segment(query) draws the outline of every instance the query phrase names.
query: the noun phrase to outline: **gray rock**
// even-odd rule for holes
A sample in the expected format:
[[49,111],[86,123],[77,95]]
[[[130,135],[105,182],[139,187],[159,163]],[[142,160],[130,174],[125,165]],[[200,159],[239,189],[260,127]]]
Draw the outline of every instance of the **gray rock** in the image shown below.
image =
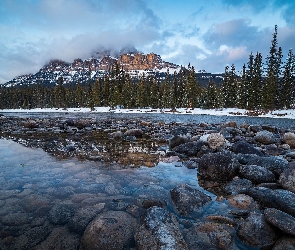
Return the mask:
[[278,189],[274,190],[262,187],[255,187],[241,192],[247,194],[254,198],[258,203],[265,207],[271,208],[275,208],[287,213],[293,216],[295,216],[295,194],[289,191],[285,190]]
[[178,223],[176,217],[165,209],[157,207],[152,207],[147,210],[145,214],[141,217],[140,224],[136,233],[135,237],[138,250],[157,250],[164,249],[183,250],[188,249],[180,231]]
[[234,179],[225,186],[225,190],[231,193],[237,193],[241,191],[242,190],[247,189],[252,187],[253,185],[251,181],[247,179],[243,179],[237,178],[238,179]]
[[275,138],[272,132],[266,131],[268,130],[262,130],[264,131],[259,131],[254,138],[257,142],[267,145],[271,144],[275,142]]
[[30,223],[32,220],[34,218],[29,215],[31,214],[23,213],[9,213],[1,218],[1,222],[5,225],[10,226],[19,226]]
[[171,149],[175,148],[175,147],[185,143],[188,141],[188,138],[184,136],[181,136],[177,135],[175,136],[169,140],[169,148]]
[[276,180],[275,176],[272,172],[268,170],[264,167],[259,166],[255,165],[244,165],[240,167],[239,174],[240,177],[250,180],[252,183],[256,184],[266,182],[276,182]]
[[295,248],[295,238],[290,236],[283,236],[283,237],[278,239],[272,249],[273,250],[294,250]]
[[273,226],[266,222],[264,215],[258,212],[251,212],[248,218],[240,223],[240,225],[239,225],[236,233],[242,242],[248,245],[255,247],[268,247],[274,244],[276,240],[276,231]]
[[226,141],[223,135],[219,133],[212,133],[208,135],[207,141],[208,143],[210,148],[213,150],[215,150],[223,148],[226,146]]
[[295,193],[295,168],[293,167],[288,167],[282,172],[279,178],[279,182],[282,186],[285,189],[294,193]]
[[129,129],[131,130],[127,130],[124,134],[125,136],[129,136],[142,137],[143,133],[144,132],[140,129]]
[[285,133],[283,137],[286,144],[288,144],[291,148],[295,148],[295,133],[291,132],[286,132],[288,133]]
[[270,223],[284,232],[290,234],[295,235],[295,218],[288,214],[274,208],[266,208],[264,211],[265,219]]
[[82,237],[81,242],[81,249],[86,250],[90,249],[95,250],[95,249],[114,250],[122,249],[129,246],[134,239],[134,235],[136,228],[136,219],[129,214],[125,212],[121,211],[109,211],[98,215],[87,227]]
[[142,203],[142,207],[146,209],[147,209],[154,206],[161,207],[163,208],[167,207],[167,202],[164,200],[160,200],[150,199],[148,200],[144,200]]
[[172,190],[170,192],[171,198],[175,206],[179,213],[183,215],[187,215],[197,210],[202,207],[208,203],[212,201],[211,197],[198,190],[191,187],[185,184],[180,184]]
[[240,165],[237,160],[230,155],[223,152],[218,152],[220,153],[209,154],[205,155],[200,159],[198,168],[199,172],[198,172],[201,178],[206,180],[219,181],[231,181],[233,178],[237,173]]
[[189,249],[196,249],[201,250],[216,249],[225,250],[230,249],[234,249],[234,245],[233,234],[234,228],[217,223],[211,222],[202,222],[184,231],[185,242],[186,241]]
[[254,154],[259,156],[263,156],[263,154],[260,150],[256,148],[252,145],[245,141],[241,140],[236,142],[231,146],[231,149],[234,153],[239,154]]
[[65,224],[72,218],[74,214],[74,210],[71,206],[67,205],[61,205],[57,204],[50,210],[49,215],[49,221],[54,224],[60,225],[64,225]]
[[102,209],[102,207],[92,206],[93,207],[88,207],[82,208],[77,211],[76,212],[74,216],[70,219],[68,223],[68,227],[70,231],[82,234],[86,228],[89,223],[95,218]]
[[180,154],[184,154],[188,156],[196,156],[199,151],[201,150],[202,146],[204,146],[208,145],[208,144],[202,141],[196,141],[198,142],[193,141],[195,142],[190,142],[184,143],[173,148],[174,151]]

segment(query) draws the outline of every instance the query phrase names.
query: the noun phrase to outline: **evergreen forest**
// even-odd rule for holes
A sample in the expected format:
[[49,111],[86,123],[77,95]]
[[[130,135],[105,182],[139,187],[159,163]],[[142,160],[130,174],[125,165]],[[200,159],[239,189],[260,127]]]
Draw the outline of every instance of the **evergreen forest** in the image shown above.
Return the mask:
[[275,27],[268,56],[264,60],[260,52],[250,54],[248,62],[244,64],[241,70],[237,71],[234,64],[225,67],[223,83],[217,85],[212,79],[208,81],[207,86],[202,86],[197,82],[195,68],[190,65],[186,68],[182,68],[178,73],[171,74],[167,72],[166,77],[162,78],[152,75],[143,75],[138,78],[132,78],[118,64],[114,65],[105,77],[88,80],[87,84],[81,84],[78,80],[77,84],[64,84],[62,76],[54,87],[41,84],[43,83],[23,86],[5,87],[0,85],[0,109],[8,109],[57,108],[71,108],[88,107],[92,109],[99,106],[129,108],[169,108],[173,109],[180,108],[240,108],[251,110],[262,110],[287,109],[295,107],[295,57],[291,48],[288,53],[287,57],[284,61],[282,48],[278,46],[277,31],[277,25]]

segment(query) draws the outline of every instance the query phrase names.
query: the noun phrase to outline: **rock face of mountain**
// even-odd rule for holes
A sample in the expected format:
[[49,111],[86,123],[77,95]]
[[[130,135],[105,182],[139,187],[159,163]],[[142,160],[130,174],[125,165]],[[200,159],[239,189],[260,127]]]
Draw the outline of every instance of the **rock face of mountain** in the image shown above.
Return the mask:
[[108,55],[102,55],[100,52],[99,56],[84,60],[80,59],[76,59],[71,63],[60,60],[53,60],[43,67],[35,74],[31,74],[19,76],[8,82],[4,85],[6,86],[27,85],[40,83],[44,84],[53,85],[57,83],[59,77],[63,77],[65,83],[70,83],[85,82],[89,80],[89,78],[94,79],[103,77],[116,65],[118,65],[126,71],[132,77],[137,77],[144,74],[148,75],[152,74],[156,75],[161,74],[166,74],[168,69],[171,74],[180,69],[180,66],[175,64],[163,61],[159,55],[153,53],[147,54],[137,53],[126,53],[118,55],[115,57]]

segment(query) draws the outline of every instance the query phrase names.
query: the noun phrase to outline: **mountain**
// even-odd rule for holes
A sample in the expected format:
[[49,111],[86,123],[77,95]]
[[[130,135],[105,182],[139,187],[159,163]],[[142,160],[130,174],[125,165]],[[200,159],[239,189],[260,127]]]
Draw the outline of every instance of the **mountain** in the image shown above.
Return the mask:
[[175,64],[163,61],[159,55],[152,53],[144,54],[137,51],[124,53],[124,51],[115,55],[111,55],[109,51],[95,52],[90,59],[76,59],[71,63],[56,59],[51,61],[34,74],[21,75],[4,84],[4,86],[10,87],[11,86],[19,86],[40,83],[50,85],[56,85],[59,77],[63,77],[65,83],[77,83],[79,79],[81,83],[89,81],[89,77],[92,79],[103,77],[116,65],[118,65],[126,71],[132,77],[138,77],[144,74],[149,75],[153,74],[156,75],[166,74],[169,68],[170,75],[180,70],[180,66]]

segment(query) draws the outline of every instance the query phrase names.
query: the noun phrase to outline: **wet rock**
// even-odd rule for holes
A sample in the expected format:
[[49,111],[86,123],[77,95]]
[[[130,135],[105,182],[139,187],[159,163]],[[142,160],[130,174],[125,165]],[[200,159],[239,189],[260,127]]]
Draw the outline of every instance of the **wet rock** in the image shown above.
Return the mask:
[[74,193],[72,187],[59,187],[57,188],[50,188],[48,191],[48,193],[56,198],[60,199],[64,199],[69,197],[70,196]]
[[60,249],[79,249],[79,246],[80,236],[76,234],[72,233],[70,233],[66,227],[57,227],[52,230],[52,231],[48,237],[41,243],[34,248],[36,250]]
[[222,249],[226,250],[229,249],[233,249],[234,242],[233,238],[233,234],[234,228],[222,224],[211,222],[203,222],[196,225],[184,231],[184,237],[189,249],[193,250],[194,249],[202,250],[215,249]]
[[265,218],[269,223],[278,228],[284,232],[290,234],[295,235],[295,218],[288,214],[274,208],[266,208],[264,211]]
[[175,136],[169,140],[169,148],[172,149],[179,145],[186,143],[188,140],[188,138],[183,136],[179,136],[177,135]]
[[150,208],[151,207],[155,206],[163,208],[167,207],[167,202],[164,200],[154,200],[150,199],[148,200],[144,200],[142,203],[142,207],[146,209]]
[[108,211],[97,216],[87,227],[82,237],[81,242],[81,249],[83,250],[94,249],[114,250],[122,249],[131,245],[134,240],[134,235],[136,228],[136,219],[129,214],[125,212],[119,211]]
[[223,152],[221,152],[217,153],[209,154],[205,155],[200,159],[198,168],[200,177],[203,179],[207,180],[220,181],[228,181],[232,180],[234,176],[236,176],[237,173],[240,165],[235,158],[234,158],[229,154],[227,154]]
[[239,174],[240,177],[250,180],[251,182],[255,184],[267,182],[276,182],[276,179],[274,174],[270,171],[263,167],[255,165],[244,165],[240,167]]
[[183,215],[187,215],[195,211],[204,206],[212,200],[211,197],[198,190],[191,187],[185,184],[180,184],[172,190],[170,192],[171,198],[175,206],[179,213]]
[[127,212],[133,216],[137,218],[138,217],[140,216],[140,208],[138,206],[134,205],[128,205],[126,208],[126,212]]
[[295,133],[291,132],[288,132],[284,134],[283,138],[286,144],[288,144],[291,148],[295,148]]
[[251,197],[247,195],[241,194],[236,194],[238,195],[229,196],[227,199],[230,205],[236,208],[244,210],[254,210],[259,209],[259,206],[257,202]]
[[278,239],[272,249],[273,250],[294,250],[295,248],[295,238],[290,236],[283,236],[283,237]]
[[208,145],[207,143],[200,141],[195,142],[194,140],[194,142],[190,142],[184,143],[173,148],[174,151],[180,154],[183,154],[187,156],[196,156],[198,152],[199,151],[200,151],[202,147]]
[[135,237],[138,250],[153,250],[166,249],[183,250],[188,249],[180,231],[178,223],[176,217],[165,209],[157,207],[152,207],[147,210],[145,214],[141,218],[140,223],[137,231]]
[[230,193],[238,193],[242,190],[247,189],[252,187],[253,185],[251,181],[247,179],[234,178],[234,179],[225,186],[225,190]]
[[127,130],[124,134],[126,136],[135,136],[137,138],[142,137],[143,133],[144,132],[140,129],[129,129],[131,130]]
[[231,149],[234,153],[239,154],[254,154],[259,156],[263,156],[263,154],[260,150],[256,148],[252,145],[245,141],[241,140],[236,142],[231,146]]
[[262,127],[258,125],[250,125],[249,128],[249,130],[255,133],[256,133],[262,130]]
[[47,198],[41,195],[36,194],[33,194],[29,195],[23,199],[22,200],[20,203],[23,207],[26,212],[33,212],[37,210],[37,209],[46,208],[50,204],[50,200]]
[[10,213],[4,216],[0,219],[3,224],[9,226],[19,226],[30,223],[32,220],[34,218],[29,215],[31,214],[23,213]]
[[269,247],[275,243],[277,237],[277,233],[273,226],[272,226],[265,220],[264,215],[258,212],[251,212],[248,218],[240,223],[240,225],[239,225],[236,233],[242,242],[248,245],[255,247]]
[[172,135],[177,136],[186,136],[188,132],[187,128],[183,127],[179,127],[174,129],[171,131],[171,133]]
[[251,155],[247,154],[248,155],[238,154],[237,157],[238,161],[242,164],[253,165],[258,165],[265,168],[275,174],[276,177],[278,178],[283,171],[288,165],[288,161],[285,159],[281,157],[275,156],[263,157],[259,157],[255,155]]
[[89,223],[94,219],[103,208],[103,206],[99,205],[95,205],[91,207],[87,207],[79,209],[69,221],[68,223],[68,227],[70,231],[82,234],[86,228]]
[[255,199],[259,204],[265,207],[271,208],[275,208],[282,211],[287,213],[293,216],[295,216],[295,194],[289,191],[285,190],[278,189],[274,190],[262,187],[255,187],[241,192],[249,195]]
[[207,137],[207,141],[208,143],[210,148],[214,150],[221,149],[219,148],[224,148],[226,146],[226,142],[224,136],[222,134],[218,133],[212,133]]
[[285,189],[294,193],[295,193],[295,168],[293,167],[288,167],[282,172],[279,178],[279,182],[282,186]]
[[210,220],[214,222],[228,225],[233,226],[237,226],[237,222],[233,219],[226,216],[218,215],[210,215],[206,216],[206,219]]
[[265,130],[258,132],[254,137],[255,140],[260,143],[267,145],[271,144],[275,142],[275,139],[273,133]]
[[63,225],[67,223],[73,217],[74,213],[74,209],[70,206],[61,204],[62,205],[57,204],[50,210],[48,218],[51,223],[59,225]]

